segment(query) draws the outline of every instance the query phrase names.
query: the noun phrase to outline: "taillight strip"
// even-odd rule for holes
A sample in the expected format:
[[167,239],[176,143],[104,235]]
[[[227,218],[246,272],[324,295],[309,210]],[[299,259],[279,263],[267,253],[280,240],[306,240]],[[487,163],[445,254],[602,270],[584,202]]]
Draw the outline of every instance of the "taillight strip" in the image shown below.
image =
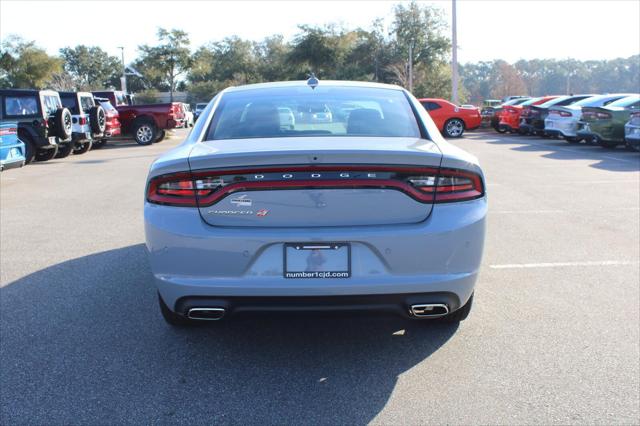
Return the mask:
[[[326,189],[337,188],[370,188],[400,190],[416,200],[425,203],[435,203],[472,200],[484,196],[484,187],[480,176],[472,172],[456,169],[438,169],[430,167],[398,166],[338,166],[340,165],[328,166],[312,166],[266,167],[228,170],[220,169],[207,171],[185,172],[164,175],[151,179],[147,187],[147,199],[150,203],[189,207],[213,205],[233,193],[260,190],[277,190],[322,188]],[[307,172],[339,172],[346,173],[356,171],[381,172],[390,172],[406,176],[398,179],[366,178],[330,179],[326,178],[291,180],[268,180],[232,182],[214,189],[197,189],[196,182],[200,180],[213,177],[282,172],[288,173]],[[414,186],[407,179],[412,175],[433,177],[435,183],[442,179],[460,177],[468,179],[470,183],[455,185]],[[189,182],[192,189],[159,189],[160,184],[170,182]]]

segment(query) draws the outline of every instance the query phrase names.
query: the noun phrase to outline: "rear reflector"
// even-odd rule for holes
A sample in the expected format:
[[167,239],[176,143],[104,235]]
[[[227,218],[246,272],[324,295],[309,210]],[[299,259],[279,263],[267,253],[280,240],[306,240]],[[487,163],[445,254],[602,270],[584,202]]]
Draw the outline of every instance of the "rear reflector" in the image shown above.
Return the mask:
[[285,168],[266,168],[255,170],[233,170],[170,174],[152,178],[147,187],[147,201],[151,203],[184,207],[211,206],[234,192],[321,188],[330,189],[349,189],[358,188],[389,189],[401,191],[420,202],[429,204],[446,202],[465,201],[482,197],[484,193],[482,178],[477,174],[465,170],[386,166],[338,166],[310,167],[293,166]]
[[17,128],[13,127],[8,127],[10,128],[4,128],[0,129],[0,136],[4,136],[16,134],[17,132]]

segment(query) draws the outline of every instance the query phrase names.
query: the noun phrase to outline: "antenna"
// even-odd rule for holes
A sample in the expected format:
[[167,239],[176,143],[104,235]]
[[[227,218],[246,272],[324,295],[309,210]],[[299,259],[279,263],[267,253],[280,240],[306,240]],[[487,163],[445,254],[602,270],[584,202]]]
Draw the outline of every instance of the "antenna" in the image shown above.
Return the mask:
[[319,82],[318,78],[315,76],[313,72],[311,72],[308,77],[309,77],[307,81],[307,85],[313,89],[314,89],[318,86]]

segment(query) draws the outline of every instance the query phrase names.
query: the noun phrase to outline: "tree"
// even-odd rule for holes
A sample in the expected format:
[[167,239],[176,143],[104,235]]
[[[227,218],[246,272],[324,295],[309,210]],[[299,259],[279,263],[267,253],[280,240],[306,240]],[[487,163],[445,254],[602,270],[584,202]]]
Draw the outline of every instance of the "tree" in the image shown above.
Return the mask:
[[62,61],[58,58],[48,55],[44,49],[37,47],[33,41],[27,41],[17,36],[9,36],[3,40],[0,46],[0,86],[7,88],[26,88],[41,89],[46,87],[49,83],[54,75],[62,71]]
[[492,85],[493,89],[490,95],[494,98],[500,98],[511,95],[521,95],[526,93],[527,89],[522,79],[515,68],[511,65],[504,61],[499,60],[495,62],[494,72],[492,76]]
[[137,62],[139,70],[155,89],[160,90],[166,90],[170,91],[170,100],[173,101],[173,93],[176,87],[178,77],[189,70],[191,62],[191,58],[189,49],[190,41],[188,35],[185,31],[175,29],[167,30],[163,28],[159,28],[157,33],[160,44],[157,46],[150,46],[146,45],[138,46],[142,56]]
[[118,82],[121,72],[121,65],[118,58],[109,55],[99,47],[93,46],[78,45],[75,48],[67,47],[60,49],[61,56],[64,61],[64,69],[73,78],[77,90],[87,91],[100,89],[113,85],[114,81]]

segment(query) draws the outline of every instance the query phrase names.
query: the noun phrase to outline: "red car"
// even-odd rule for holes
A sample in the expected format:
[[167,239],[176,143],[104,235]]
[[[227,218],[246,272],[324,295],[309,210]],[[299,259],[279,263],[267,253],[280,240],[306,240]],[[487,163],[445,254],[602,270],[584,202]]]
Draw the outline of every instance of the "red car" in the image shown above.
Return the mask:
[[121,134],[127,136],[132,136],[137,143],[141,145],[146,145],[163,140],[166,134],[165,130],[184,126],[185,115],[182,107],[179,102],[139,105],[131,104],[131,96],[119,91],[93,91],[94,96],[107,98],[118,111],[121,125]]
[[428,112],[438,128],[445,136],[454,138],[461,137],[465,129],[472,130],[480,126],[482,120],[479,108],[472,106],[458,106],[444,99],[422,98],[420,102]]
[[531,99],[518,105],[508,105],[504,107],[500,116],[500,120],[497,131],[501,133],[508,131],[512,133],[514,132],[518,132],[520,124],[520,119],[524,106],[541,104],[558,97],[557,94],[553,96],[549,96],[534,98]]
[[93,150],[104,146],[110,138],[121,135],[121,124],[119,120],[119,114],[118,112],[107,98],[94,97],[95,102],[101,105],[105,112],[106,124],[103,138],[99,140],[94,140],[92,147]]

